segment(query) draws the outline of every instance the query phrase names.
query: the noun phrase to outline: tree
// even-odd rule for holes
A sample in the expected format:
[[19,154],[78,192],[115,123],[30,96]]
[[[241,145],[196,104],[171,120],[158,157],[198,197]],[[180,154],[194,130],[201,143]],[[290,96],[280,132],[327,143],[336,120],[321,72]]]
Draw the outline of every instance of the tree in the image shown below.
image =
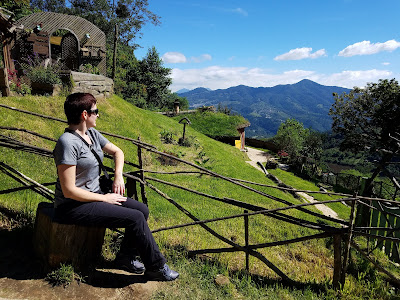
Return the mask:
[[367,182],[364,195],[370,195],[372,192],[372,182],[387,165],[398,153],[399,149],[398,144],[394,138],[400,133],[400,87],[396,79],[390,80],[381,80],[377,83],[368,83],[365,88],[360,88],[356,87],[348,93],[343,93],[342,95],[334,94],[335,102],[330,110],[330,114],[333,118],[332,130],[340,134],[345,138],[341,145],[341,149],[348,149],[355,153],[366,148],[378,161],[377,167]]
[[342,149],[348,149],[354,152],[365,149],[367,149],[372,153],[383,150],[387,152],[393,152],[397,150],[397,145],[390,137],[396,133],[400,133],[400,87],[396,79],[390,80],[381,80],[377,83],[368,83],[364,89],[356,87],[348,93],[344,93],[341,95],[333,94],[335,102],[330,110],[330,114],[333,118],[332,128],[334,132],[339,133],[345,138],[342,144]]
[[158,108],[159,109],[168,106],[167,96],[170,92],[168,88],[171,84],[172,80],[169,76],[172,70],[163,66],[163,62],[154,46],[148,50],[147,54],[139,63],[137,69],[133,69],[128,76],[128,80],[134,81],[145,86],[146,88],[147,99],[146,100],[148,108],[154,109]]
[[294,119],[288,119],[281,124],[274,139],[277,144],[281,150],[283,150],[288,153],[291,161],[296,161],[300,156],[302,152],[304,147],[304,143],[306,139],[309,134],[309,130],[304,128],[303,124]]
[[23,17],[32,13],[31,6],[30,8],[29,0],[8,0],[4,1],[0,1],[0,7],[4,8],[8,10],[14,14],[15,21]]

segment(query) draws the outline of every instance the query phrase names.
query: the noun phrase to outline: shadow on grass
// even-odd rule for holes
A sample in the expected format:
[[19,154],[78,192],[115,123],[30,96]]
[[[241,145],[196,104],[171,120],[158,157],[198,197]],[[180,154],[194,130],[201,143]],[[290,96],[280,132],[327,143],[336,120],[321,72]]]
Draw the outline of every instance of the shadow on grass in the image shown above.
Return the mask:
[[[254,285],[259,288],[263,288],[280,286],[287,289],[292,290],[302,290],[304,291],[309,290],[318,294],[322,294],[326,293],[329,286],[325,283],[301,282],[293,280],[288,280],[276,279],[249,273],[244,270],[237,270],[235,271],[229,271],[230,277],[235,278],[241,280],[245,278],[250,278]],[[202,264],[208,264],[218,269],[222,272],[227,269],[227,266],[207,255],[191,255],[189,250],[185,247],[181,245],[171,247],[165,246],[166,249],[170,252],[178,254],[176,256],[191,260],[194,262],[198,262]],[[266,265],[265,268],[269,268]]]

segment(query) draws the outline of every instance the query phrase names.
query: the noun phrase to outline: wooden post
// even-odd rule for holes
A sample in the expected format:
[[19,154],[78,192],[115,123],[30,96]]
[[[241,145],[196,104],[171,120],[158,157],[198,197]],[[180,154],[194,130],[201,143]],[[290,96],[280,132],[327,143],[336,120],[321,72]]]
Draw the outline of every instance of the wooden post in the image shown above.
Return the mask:
[[[127,177],[126,189],[127,191],[127,196],[133,199],[138,200],[137,187],[136,182],[137,181],[129,177]],[[132,172],[129,174],[136,175],[137,172],[136,172]]]
[[114,42],[113,57],[112,74],[112,79],[115,80],[116,64],[117,54],[117,50],[118,32],[118,24],[115,24],[115,31]]
[[341,272],[340,284],[343,287],[345,283],[345,278],[348,265],[349,254],[350,250],[350,245],[352,237],[352,233],[354,225],[356,207],[357,203],[357,197],[356,193],[353,197],[355,198],[352,202],[350,219],[349,222],[349,229],[346,244],[346,246],[344,250],[343,264]]
[[341,252],[341,243],[342,239],[341,235],[337,234],[336,233],[333,237],[334,253],[334,268],[333,281],[333,285],[334,289],[339,289],[340,287],[339,281],[341,277],[341,270],[342,266],[341,257],[342,253]]
[[182,124],[184,125],[183,128],[183,138],[182,138],[184,142],[185,138],[186,124],[187,123]]
[[[248,249],[249,243],[249,234],[248,225],[249,227],[248,220],[249,219],[248,215],[246,215],[244,216],[245,236],[245,245],[246,251],[245,255],[246,263],[246,271],[249,272],[249,253]],[[246,210],[244,210],[244,213],[246,214],[249,212]]]
[[[138,145],[138,160],[140,171],[139,169],[140,175],[140,177],[143,182],[145,182],[143,168],[142,151],[142,147]],[[145,185],[142,183],[140,183],[141,190],[142,202],[147,205],[148,205],[147,198],[145,190]],[[140,137],[138,137],[138,141],[140,142]]]

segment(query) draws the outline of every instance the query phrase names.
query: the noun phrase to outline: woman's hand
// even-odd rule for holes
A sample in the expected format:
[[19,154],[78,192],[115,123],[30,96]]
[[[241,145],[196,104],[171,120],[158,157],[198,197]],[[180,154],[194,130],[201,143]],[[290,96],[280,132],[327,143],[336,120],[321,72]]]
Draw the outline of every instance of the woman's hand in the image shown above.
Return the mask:
[[122,205],[122,203],[126,201],[127,198],[120,195],[116,193],[111,193],[103,195],[105,200],[103,201],[114,205]]
[[114,193],[121,195],[124,195],[125,191],[125,185],[124,180],[122,176],[123,175],[119,176],[116,174],[115,173],[115,178],[112,187],[113,194]]

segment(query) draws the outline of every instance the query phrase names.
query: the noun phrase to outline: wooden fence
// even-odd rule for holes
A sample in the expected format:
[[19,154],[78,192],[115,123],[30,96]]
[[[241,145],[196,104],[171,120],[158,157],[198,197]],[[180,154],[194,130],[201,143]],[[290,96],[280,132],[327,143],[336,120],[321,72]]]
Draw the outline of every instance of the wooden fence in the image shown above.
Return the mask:
[[[137,147],[138,163],[124,162],[138,170],[123,174],[127,179],[127,195],[139,199],[139,193],[143,202],[147,203],[147,189],[151,189],[158,194],[192,220],[188,223],[155,229],[154,233],[167,230],[193,226],[200,226],[210,234],[228,245],[222,248],[198,249],[189,251],[189,255],[197,255],[207,253],[223,253],[240,251],[245,253],[245,268],[249,271],[249,257],[252,256],[258,259],[277,274],[285,281],[293,282],[288,276],[262,254],[258,249],[290,244],[315,239],[332,237],[334,242],[334,262],[333,285],[336,289],[344,285],[349,258],[350,247],[352,247],[388,276],[392,282],[400,286],[400,279],[382,267],[370,254],[381,244],[392,258],[398,257],[398,246],[400,239],[400,208],[398,202],[385,199],[369,198],[353,195],[323,192],[297,190],[232,178],[227,177],[195,164],[157,150],[155,146],[145,143],[139,139],[134,139],[105,132],[101,134],[129,141]],[[150,176],[151,173],[161,173],[153,170],[145,170],[143,166],[143,159],[144,151],[148,151],[160,156],[182,163],[195,169],[195,171],[161,172],[163,174],[180,174],[210,176],[229,182],[248,191],[265,197],[272,201],[280,203],[281,207],[272,209],[225,197],[219,197],[205,193]],[[243,213],[218,218],[201,220],[171,197],[154,185],[154,182],[171,187],[182,190],[243,209]],[[249,244],[249,216],[263,215],[269,218],[307,228],[316,229],[318,233],[291,239],[255,244]],[[254,187],[260,186],[280,189],[284,191],[295,192],[318,193],[342,196],[340,199],[293,205],[288,201],[266,193]],[[243,219],[244,229],[244,244],[239,244],[227,237],[220,234],[210,227],[210,223],[239,218]],[[24,185],[21,189],[30,188],[51,200],[53,191],[45,187],[53,183],[38,183],[9,166],[4,162],[0,162],[0,169]],[[351,208],[351,213],[347,221],[327,216],[308,209],[311,205],[333,203],[336,202],[347,203]],[[52,157],[51,151],[23,143],[0,133],[0,146]],[[377,213],[379,217],[372,214],[371,221],[367,226],[361,227],[355,223],[357,210],[362,205]],[[284,214],[289,210],[297,210],[306,215],[311,215],[328,222],[317,222]],[[358,236],[363,236],[376,242],[367,249],[362,249],[353,238]],[[63,120],[0,105],[0,107],[66,123]],[[0,126],[0,130],[12,130],[23,131],[36,136],[55,141],[35,132],[23,129]],[[10,189],[0,193],[10,193],[17,189]],[[389,204],[393,209],[389,212],[387,208]],[[372,220],[383,220],[387,220],[378,223]]]

